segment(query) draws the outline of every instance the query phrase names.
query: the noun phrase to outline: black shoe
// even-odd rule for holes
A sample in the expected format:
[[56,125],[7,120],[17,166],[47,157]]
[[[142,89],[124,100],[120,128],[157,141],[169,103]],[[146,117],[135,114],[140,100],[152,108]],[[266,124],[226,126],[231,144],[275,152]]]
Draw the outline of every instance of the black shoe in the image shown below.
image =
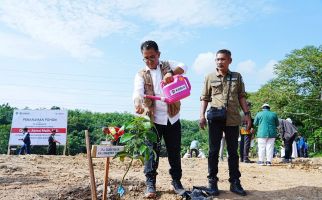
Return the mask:
[[230,191],[237,194],[242,196],[246,196],[247,194],[242,187],[239,180],[233,180],[230,185]]
[[211,179],[209,179],[209,183],[208,185],[209,191],[209,195],[214,196],[218,196],[219,194],[218,186],[217,184],[217,180]]
[[252,161],[248,159],[244,159],[244,163],[254,163]]
[[184,195],[185,191],[186,192],[182,185],[180,180],[173,180],[171,184],[172,184],[173,187],[176,194],[180,195]]
[[154,184],[147,184],[146,193],[145,191],[144,197],[147,198],[155,198],[156,196],[156,188]]

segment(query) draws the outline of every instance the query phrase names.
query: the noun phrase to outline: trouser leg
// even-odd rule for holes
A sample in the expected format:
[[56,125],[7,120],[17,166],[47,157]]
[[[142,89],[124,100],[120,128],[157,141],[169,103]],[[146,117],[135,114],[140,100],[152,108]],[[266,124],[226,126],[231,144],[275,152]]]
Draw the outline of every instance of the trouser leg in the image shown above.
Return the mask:
[[274,151],[275,138],[269,138],[267,139],[266,150],[266,154],[267,160],[268,162],[272,162]]
[[208,121],[208,134],[209,140],[208,138],[209,143],[209,147],[208,166],[208,179],[215,180],[217,181],[218,179],[217,175],[218,173],[218,164],[219,160],[218,156],[222,137],[224,128],[225,127],[224,123],[220,122]]
[[244,138],[244,153],[243,151],[244,160],[248,160],[249,158],[249,152],[251,140],[251,137],[253,136],[249,135],[245,135]]
[[178,121],[171,125],[171,124],[169,120],[167,125],[166,130],[163,135],[166,147],[168,154],[168,160],[170,165],[170,169],[169,172],[173,180],[180,180],[182,176],[181,161],[181,157],[180,153],[181,149],[181,124],[179,119]]
[[292,138],[286,139],[284,140],[285,152],[285,159],[291,159],[292,151],[293,147],[292,149],[293,142],[295,138],[295,135],[291,137]]
[[240,135],[239,149],[239,153],[241,162],[243,162],[244,158],[244,143],[245,135]]
[[229,174],[230,177],[229,180],[231,182],[234,180],[239,180],[241,174],[239,170],[238,143],[239,131],[239,127],[237,126],[226,126],[224,132],[225,130],[225,136],[227,144],[227,149],[229,156],[228,158]]
[[266,138],[258,138],[258,161],[263,162],[265,161],[266,143]]
[[157,173],[157,169],[159,164],[159,158],[161,146],[161,143],[162,135],[165,130],[166,126],[157,124],[155,124],[155,126],[153,129],[154,133],[157,134],[157,141],[156,143],[152,143],[148,141],[145,143],[156,152],[156,156],[152,150],[150,152],[150,156],[149,160],[145,162],[144,171],[146,178],[148,184],[155,184],[156,180]]

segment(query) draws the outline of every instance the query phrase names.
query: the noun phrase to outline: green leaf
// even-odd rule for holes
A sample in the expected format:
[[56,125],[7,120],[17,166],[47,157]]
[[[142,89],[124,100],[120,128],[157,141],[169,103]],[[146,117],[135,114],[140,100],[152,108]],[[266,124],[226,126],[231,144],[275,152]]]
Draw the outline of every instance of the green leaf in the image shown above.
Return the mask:
[[150,151],[145,151],[144,153],[144,157],[145,161],[148,161],[150,158]]
[[151,141],[149,142],[155,142],[153,143],[157,142],[157,136],[155,132],[151,131],[150,131],[145,135],[147,136],[147,140]]
[[120,161],[124,162],[126,156],[125,155],[123,156],[118,157],[120,158]]
[[143,156],[141,155],[137,158],[141,161],[141,162],[143,166],[145,161]]
[[151,123],[149,120],[148,122],[144,122],[143,124],[145,129],[151,129],[152,125],[151,127]]
[[157,156],[157,155],[156,151],[152,150],[154,154],[154,159],[156,162]]
[[128,153],[125,151],[121,151],[123,152],[119,152],[112,158],[114,159],[118,157],[124,157],[128,156]]
[[142,144],[139,149],[140,155],[144,155],[142,154],[149,148],[144,144]]
[[125,133],[125,134],[121,136],[120,143],[124,143],[132,139],[135,135],[134,135],[130,133]]

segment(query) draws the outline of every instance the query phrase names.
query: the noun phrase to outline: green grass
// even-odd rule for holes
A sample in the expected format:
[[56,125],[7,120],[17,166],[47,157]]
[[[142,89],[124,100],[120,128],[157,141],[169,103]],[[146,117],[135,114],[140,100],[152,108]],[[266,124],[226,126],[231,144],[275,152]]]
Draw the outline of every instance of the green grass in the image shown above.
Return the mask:
[[310,153],[309,156],[310,157],[322,157],[322,152],[318,152],[314,153]]

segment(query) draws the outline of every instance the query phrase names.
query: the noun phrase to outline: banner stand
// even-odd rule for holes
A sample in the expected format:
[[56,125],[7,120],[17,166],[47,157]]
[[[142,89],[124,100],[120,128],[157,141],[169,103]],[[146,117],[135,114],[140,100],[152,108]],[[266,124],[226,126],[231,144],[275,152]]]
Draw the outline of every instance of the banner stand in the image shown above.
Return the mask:
[[10,155],[10,147],[11,147],[8,143],[7,155]]

